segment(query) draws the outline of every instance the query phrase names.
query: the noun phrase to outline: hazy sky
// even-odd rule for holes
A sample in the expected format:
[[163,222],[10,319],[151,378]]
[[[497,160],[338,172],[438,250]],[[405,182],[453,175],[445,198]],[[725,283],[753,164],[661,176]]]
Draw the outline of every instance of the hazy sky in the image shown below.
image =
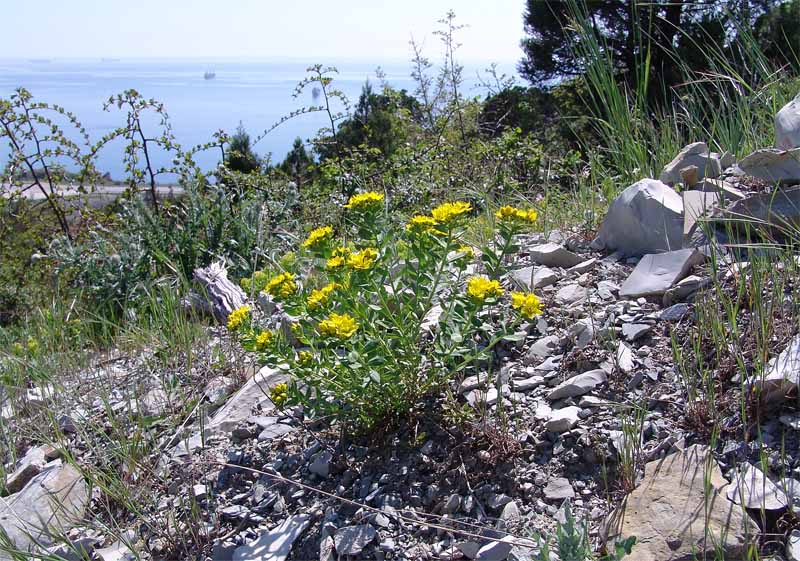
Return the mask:
[[460,23],[470,25],[459,34],[461,60],[512,62],[520,58],[519,42],[523,34],[522,26],[523,0],[219,0],[0,0],[5,4],[3,32],[0,36],[0,57],[46,58],[109,57],[279,57],[320,58],[407,59],[409,55],[408,38],[424,40],[427,54],[434,58],[439,52],[439,43],[431,34],[438,20],[452,7]]

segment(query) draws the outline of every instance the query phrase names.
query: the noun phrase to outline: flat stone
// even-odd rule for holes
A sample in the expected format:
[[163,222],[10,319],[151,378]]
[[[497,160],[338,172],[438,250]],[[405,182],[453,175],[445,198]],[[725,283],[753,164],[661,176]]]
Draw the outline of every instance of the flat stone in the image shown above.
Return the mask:
[[323,478],[328,478],[330,473],[330,465],[332,458],[331,452],[327,451],[321,451],[313,456],[312,461],[309,466],[309,470],[310,472]]
[[784,425],[789,428],[796,431],[800,431],[800,414],[796,413],[791,415],[789,414],[779,416],[779,421]]
[[709,148],[705,142],[695,142],[684,147],[673,160],[664,167],[659,179],[665,183],[682,183],[681,171],[686,168],[693,166],[697,168],[697,179],[699,180],[705,177],[713,178],[719,176],[722,170],[722,166],[718,154],[710,152]]
[[800,335],[793,338],[785,349],[768,363],[763,374],[748,381],[747,387],[758,393],[763,401],[770,404],[777,404],[783,402],[787,396],[796,391],[800,385]]
[[597,249],[618,252],[621,257],[681,249],[683,241],[683,201],[678,193],[662,182],[652,179],[643,179],[627,188],[612,202],[599,230],[598,235],[592,246]]
[[487,544],[480,548],[475,557],[475,561],[505,561],[508,557],[513,547],[512,543],[514,540],[513,536],[507,536],[498,541],[494,541]]
[[746,462],[737,474],[727,490],[727,498],[738,505],[742,505],[746,508],[751,509],[773,511],[782,511],[789,505],[789,501],[782,489],[769,480],[759,468]]
[[545,266],[530,266],[524,268],[511,271],[510,275],[511,279],[519,288],[530,292],[538,288],[543,288],[556,283],[559,279],[559,275],[549,268]]
[[48,445],[32,447],[19,461],[14,471],[6,477],[6,492],[10,494],[18,492],[32,479],[41,472],[44,467],[50,460],[55,459],[56,455],[54,448]]
[[555,501],[558,500],[571,499],[575,497],[575,493],[570,481],[565,478],[555,478],[550,480],[544,489],[544,495],[546,499]]
[[584,287],[577,284],[569,284],[558,290],[555,296],[555,301],[561,305],[570,305],[585,300],[588,296],[588,290]]
[[514,391],[523,392],[530,391],[544,384],[546,379],[542,376],[535,376],[519,380],[513,380],[513,387]]
[[594,269],[599,262],[598,258],[591,258],[580,263],[570,268],[569,268],[567,272],[573,275],[581,275],[586,273]]
[[[12,544],[20,551],[32,551],[38,543],[48,543],[53,536],[62,534],[77,524],[82,520],[90,499],[88,486],[80,472],[72,466],[56,460],[44,468],[18,492],[0,500],[0,530],[4,531]],[[0,550],[0,560],[9,561],[13,558]]]
[[575,344],[579,348],[583,348],[593,341],[595,336],[594,321],[590,318],[583,318],[574,323],[570,328],[568,332],[568,336]]
[[742,511],[740,507],[727,499],[724,492],[727,482],[706,447],[695,445],[669,455],[663,459],[646,463],[642,483],[627,497],[606,523],[606,539],[611,540],[635,536],[636,543],[626,561],[653,561],[707,558],[741,559],[748,544],[754,543],[757,527]]
[[[763,192],[750,195],[743,199],[734,202],[723,209],[717,210],[710,219],[719,219],[722,223],[718,225],[718,229],[729,225],[734,227],[741,223],[747,223],[752,228],[756,227],[769,230],[779,237],[784,236],[786,228],[800,227],[800,187],[787,187],[778,189],[771,193]],[[797,149],[798,154],[800,158],[800,149]]]
[[634,357],[631,348],[626,345],[623,342],[619,342],[615,354],[615,363],[618,369],[625,373],[630,373],[634,367]]
[[302,514],[291,516],[272,529],[263,533],[251,543],[237,547],[233,553],[232,561],[285,561],[290,554],[293,544],[302,534],[310,524],[311,519],[309,515]]
[[786,151],[775,149],[761,149],[747,156],[739,162],[739,166],[746,175],[771,182],[791,182],[800,181],[800,148],[794,148]]
[[689,190],[682,193],[684,209],[684,220],[683,235],[687,240],[699,218],[706,216],[719,202],[719,194],[712,192],[706,192],[694,190]]
[[684,303],[677,303],[663,310],[659,315],[659,320],[669,322],[678,322],[688,315],[690,310],[688,304]]
[[646,296],[662,294],[687,275],[693,267],[705,261],[705,256],[694,248],[680,250],[657,254],[648,254],[643,257],[620,289],[620,296],[631,299]]
[[545,430],[549,432],[558,433],[566,432],[576,426],[580,419],[579,414],[581,410],[575,406],[570,406],[559,409],[550,411],[549,418],[545,424]]
[[596,369],[577,375],[555,387],[547,396],[549,400],[553,401],[570,397],[574,397],[586,394],[607,381],[606,373],[601,369]]
[[134,561],[137,559],[137,555],[126,545],[122,542],[118,541],[105,548],[100,548],[95,550],[94,553],[97,559],[101,561]]
[[790,534],[787,540],[786,548],[785,553],[786,553],[787,561],[800,561],[800,530],[793,530]]
[[622,325],[622,334],[626,341],[631,342],[638,340],[652,329],[652,326],[648,324],[634,323],[627,323]]
[[788,150],[794,148],[800,147],[800,93],[795,98],[784,106],[775,116],[775,147],[781,150]]
[[265,365],[256,375],[251,378],[236,392],[226,402],[214,415],[208,423],[208,430],[224,433],[229,433],[241,422],[250,417],[256,407],[260,407],[264,414],[276,409],[268,397],[270,388],[287,380],[288,376],[283,372]]
[[377,532],[371,525],[367,524],[343,527],[336,531],[334,538],[335,547],[337,552],[340,556],[353,556],[357,555],[371,542],[377,537]]
[[521,514],[518,506],[515,501],[510,501],[504,506],[499,519],[511,525],[519,523],[521,519]]
[[662,300],[662,304],[666,307],[671,306],[673,303],[682,301],[694,296],[697,292],[710,286],[712,282],[709,277],[703,277],[696,275],[691,275],[679,281],[674,287],[667,290],[664,294]]
[[557,243],[545,243],[533,247],[527,250],[533,261],[541,265],[552,267],[568,268],[576,265],[582,262],[582,258]]
[[527,352],[525,359],[528,364],[535,362],[540,359],[549,357],[557,353],[560,347],[560,340],[558,336],[552,335],[540,339],[533,343]]

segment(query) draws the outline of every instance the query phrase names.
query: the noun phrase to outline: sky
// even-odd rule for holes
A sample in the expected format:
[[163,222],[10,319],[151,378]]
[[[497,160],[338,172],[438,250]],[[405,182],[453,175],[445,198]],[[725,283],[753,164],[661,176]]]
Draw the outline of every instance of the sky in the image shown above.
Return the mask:
[[467,61],[514,62],[521,57],[519,42],[523,35],[522,17],[525,0],[159,0],[0,0],[5,3],[3,32],[0,36],[0,58],[150,58],[264,58],[387,59],[408,60],[410,36],[425,44],[425,52],[434,58],[440,51],[438,39],[431,34],[445,13],[453,8],[459,22],[469,26],[459,32],[459,59]]

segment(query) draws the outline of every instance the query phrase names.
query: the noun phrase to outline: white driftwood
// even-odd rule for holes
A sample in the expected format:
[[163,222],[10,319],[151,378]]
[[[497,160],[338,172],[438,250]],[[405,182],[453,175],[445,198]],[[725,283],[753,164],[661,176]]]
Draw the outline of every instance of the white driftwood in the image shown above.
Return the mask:
[[229,315],[233,310],[242,306],[246,303],[246,296],[243,290],[228,278],[224,262],[215,262],[207,267],[196,269],[193,274],[194,278],[201,286],[207,300],[210,305],[212,314],[218,322],[225,323]]

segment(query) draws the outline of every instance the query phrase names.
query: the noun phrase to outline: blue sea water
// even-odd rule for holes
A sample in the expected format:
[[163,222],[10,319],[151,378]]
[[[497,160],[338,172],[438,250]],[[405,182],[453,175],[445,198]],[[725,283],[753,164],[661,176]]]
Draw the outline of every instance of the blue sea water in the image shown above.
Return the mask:
[[[164,102],[177,142],[186,148],[210,141],[214,132],[220,129],[232,133],[240,122],[254,138],[292,111],[315,103],[310,86],[296,100],[292,94],[311,62],[294,60],[216,61],[186,60],[0,60],[0,98],[8,98],[18,86],[28,89],[36,100],[61,105],[80,119],[94,142],[124,122],[125,114],[115,108],[105,112],[102,105],[111,95],[133,88],[144,96]],[[402,61],[387,62],[341,61],[334,63],[340,73],[335,76],[334,86],[346,93],[354,105],[366,79],[370,79],[374,88],[378,87],[375,69],[380,66],[391,86],[413,91],[415,86],[410,76],[411,65]],[[270,154],[273,162],[282,160],[296,137],[307,140],[326,124],[327,118],[323,113],[304,115],[286,122],[266,136],[255,148],[262,157]],[[97,168],[117,179],[124,179],[123,144],[119,141],[108,145],[98,154]],[[465,65],[465,94],[483,96],[487,92],[478,86],[477,72],[482,71],[486,65]],[[208,152],[195,158],[203,169],[211,169],[219,160],[219,152]],[[0,146],[0,163],[8,160],[7,146]],[[158,135],[157,123],[153,119],[147,123],[152,135]],[[170,157],[159,153],[156,164],[167,165]],[[217,76],[210,80],[203,79],[205,71],[213,71]],[[513,64],[502,65],[504,72],[513,73]]]

